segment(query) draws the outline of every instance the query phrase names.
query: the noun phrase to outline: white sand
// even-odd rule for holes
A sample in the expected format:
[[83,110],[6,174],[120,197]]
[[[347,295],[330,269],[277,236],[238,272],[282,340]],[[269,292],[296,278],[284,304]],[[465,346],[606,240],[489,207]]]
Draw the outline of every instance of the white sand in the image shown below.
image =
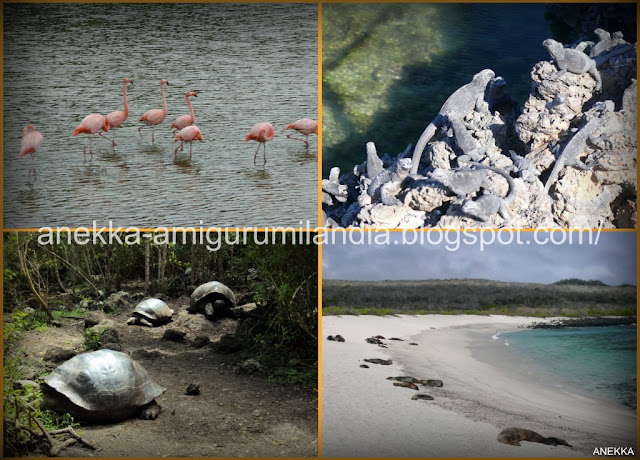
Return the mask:
[[[435,315],[415,316],[403,315],[396,317],[354,316],[322,318],[322,456],[439,456],[520,456],[539,457],[592,456],[594,446],[632,447],[637,454],[635,412],[606,401],[592,399],[558,386],[543,386],[519,363],[503,363],[502,368],[494,363],[499,356],[488,346],[492,335],[513,330],[540,319],[508,316]],[[519,447],[499,443],[496,438],[501,429],[519,427],[567,440],[574,448],[525,442]],[[408,375],[421,379],[442,379],[444,388],[420,387],[420,391],[394,386],[386,377]],[[386,349],[364,342],[365,338],[380,334],[387,338],[398,337],[405,341],[385,341],[390,347]],[[368,369],[358,367],[365,358],[393,359],[393,365],[368,364]],[[435,401],[415,401],[410,398],[417,393],[431,394]],[[327,336],[340,334],[347,340],[343,343],[325,340]],[[475,358],[477,354],[482,355],[484,362]]]

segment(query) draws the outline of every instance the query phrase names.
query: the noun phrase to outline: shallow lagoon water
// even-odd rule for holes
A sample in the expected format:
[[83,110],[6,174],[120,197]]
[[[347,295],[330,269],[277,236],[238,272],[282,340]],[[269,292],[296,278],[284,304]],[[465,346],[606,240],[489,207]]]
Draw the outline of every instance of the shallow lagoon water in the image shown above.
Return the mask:
[[[317,219],[317,138],[310,135],[310,147],[286,138],[285,125],[299,118],[317,118],[317,4],[4,4],[4,228],[31,228],[43,226],[90,226],[95,219],[99,225],[135,225],[141,227],[189,225],[222,226],[253,226],[300,225],[308,220],[314,225]],[[96,135],[93,140],[94,158],[83,161],[83,149],[88,140],[85,133],[73,138],[70,134],[85,116],[95,111],[103,114],[123,109],[122,78],[133,78],[134,84],[128,88],[129,118],[116,134],[117,147]],[[198,98],[192,98],[197,124],[205,141],[193,143],[193,156],[190,161],[188,144],[175,160],[170,125],[177,116],[190,113],[184,97],[187,90],[197,90]],[[30,122],[44,135],[44,142],[36,157],[37,181],[26,181],[30,158],[18,159],[22,128]],[[162,108],[159,79],[167,79],[171,85],[165,88],[169,115],[155,130],[155,143],[151,143],[151,128],[144,127],[139,139],[137,118],[149,109]],[[261,149],[256,166],[252,163],[257,144],[243,139],[256,122],[270,121],[276,129],[276,138],[267,143],[267,164],[263,166]]]
[[459,87],[470,82],[474,74],[489,67],[506,80],[510,94],[523,105],[531,88],[530,70],[537,61],[551,59],[542,45],[542,41],[553,36],[545,16],[545,4],[469,4],[328,4],[323,6],[323,177],[328,177],[331,166],[339,166],[344,174],[366,159],[365,142],[374,141],[379,154],[398,155],[410,143],[414,145],[424,129],[435,116],[446,99]]
[[560,329],[531,329],[501,334],[496,339],[496,343],[508,345],[500,347],[501,352],[507,354],[506,359],[516,359],[529,370],[526,378],[554,386],[576,388],[587,394],[617,402],[633,409],[636,409],[637,370],[636,351],[637,328],[633,326],[607,326],[605,327],[572,327]]

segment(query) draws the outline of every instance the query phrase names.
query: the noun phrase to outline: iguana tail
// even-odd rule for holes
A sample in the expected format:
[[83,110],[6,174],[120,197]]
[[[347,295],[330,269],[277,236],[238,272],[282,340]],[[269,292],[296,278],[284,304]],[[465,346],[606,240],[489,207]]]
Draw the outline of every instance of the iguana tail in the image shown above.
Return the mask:
[[426,145],[436,132],[437,128],[434,123],[430,123],[425,129],[419,139],[414,150],[411,167],[410,174],[416,174],[418,170],[422,153]]
[[506,179],[508,183],[508,190],[507,195],[503,198],[505,206],[509,206],[514,200],[516,196],[516,192],[515,183],[512,177],[508,173],[501,169],[485,165],[475,162],[469,162],[469,164],[482,168],[487,169],[491,171],[500,175]]
[[564,161],[560,157],[555,163],[551,172],[545,184],[544,190],[545,194],[548,194],[550,187],[554,184],[558,177],[560,171],[564,165]]

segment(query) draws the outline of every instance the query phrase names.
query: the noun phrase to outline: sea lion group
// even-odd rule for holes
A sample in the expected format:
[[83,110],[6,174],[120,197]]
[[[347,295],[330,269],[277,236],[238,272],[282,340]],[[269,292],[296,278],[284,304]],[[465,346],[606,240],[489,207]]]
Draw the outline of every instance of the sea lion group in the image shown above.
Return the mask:
[[[548,445],[555,446],[563,445],[568,447],[572,447],[568,442],[562,439],[554,437],[545,437],[534,431],[515,427],[502,430],[498,435],[497,440],[502,443],[515,446],[521,446],[521,441],[537,442]],[[434,387],[443,387],[443,380],[431,379],[419,379],[409,376],[397,376],[395,377],[387,377],[387,380],[392,380],[394,386],[407,388],[419,391],[418,385]],[[382,340],[387,340],[384,336],[378,335],[364,339],[368,343],[387,348]],[[373,364],[390,365],[393,361],[376,358],[364,359],[364,361]],[[411,399],[414,400],[434,400],[433,396],[425,394],[414,394]],[[328,336],[327,339],[333,341],[345,341],[339,334],[338,336]],[[402,341],[403,340],[395,337],[388,340]],[[370,368],[365,364],[360,364],[360,368]],[[418,345],[415,343],[408,343],[411,345]]]

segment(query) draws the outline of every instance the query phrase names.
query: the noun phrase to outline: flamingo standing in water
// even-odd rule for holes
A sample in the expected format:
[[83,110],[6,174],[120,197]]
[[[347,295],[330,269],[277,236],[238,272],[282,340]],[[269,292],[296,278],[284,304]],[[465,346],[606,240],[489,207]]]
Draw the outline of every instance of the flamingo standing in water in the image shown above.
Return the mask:
[[190,159],[192,155],[192,141],[197,140],[201,141],[203,140],[200,129],[194,125],[190,125],[177,132],[173,141],[173,142],[180,141],[182,145],[174,150],[174,159],[177,154],[178,149],[182,147],[183,143],[186,142],[190,144]]
[[286,136],[288,138],[297,140],[301,141],[305,143],[307,147],[309,146],[308,139],[308,135],[313,134],[311,133],[318,135],[318,123],[312,119],[304,118],[305,119],[300,119],[288,125],[285,129],[293,129],[302,134],[306,136],[305,140],[293,137],[293,133]]
[[[163,86],[165,84],[169,85],[168,81],[164,79],[160,81],[160,88],[162,97],[163,105],[163,109],[152,109],[144,113],[138,120],[143,122],[148,126],[152,126],[152,144],[154,141],[154,129],[155,125],[161,124],[164,120],[167,114],[167,106]],[[140,126],[138,129],[141,138],[142,138],[141,129],[145,126]]]
[[41,133],[36,131],[34,125],[27,125],[22,131],[23,136],[21,143],[21,149],[19,155],[19,159],[31,153],[32,162],[28,177],[30,179],[31,170],[33,171],[35,180],[37,180],[37,175],[34,164],[35,153],[40,147],[43,141],[43,137]]
[[123,89],[124,107],[124,111],[116,111],[109,113],[106,117],[108,121],[111,129],[113,127],[113,133],[112,146],[116,146],[115,138],[116,134],[116,128],[120,127],[124,122],[128,116],[128,108],[126,88],[127,83],[133,84],[133,80],[124,77],[123,82]]
[[[190,96],[197,97],[196,92],[189,91],[185,93],[186,98],[190,111],[190,115],[184,115],[177,117],[170,127],[173,131],[174,135],[179,131],[191,125],[195,122],[195,116],[194,112],[193,107],[189,98]],[[183,143],[181,142],[180,148],[183,149]]]
[[[81,133],[87,133],[90,135],[89,142],[90,154],[92,159],[92,139],[94,134],[97,133],[102,136],[101,131],[108,132],[110,127],[109,122],[106,117],[98,113],[93,113],[86,116],[82,121],[79,126],[76,127],[71,136],[75,136]],[[85,162],[86,160],[86,145],[83,151]]]
[[271,140],[274,138],[275,132],[273,127],[270,123],[266,122],[262,122],[257,124],[252,128],[250,132],[245,138],[245,142],[252,140],[256,141],[259,143],[254,156],[254,166],[256,163],[256,159],[261,143],[264,148],[264,162],[266,165],[266,142]]

